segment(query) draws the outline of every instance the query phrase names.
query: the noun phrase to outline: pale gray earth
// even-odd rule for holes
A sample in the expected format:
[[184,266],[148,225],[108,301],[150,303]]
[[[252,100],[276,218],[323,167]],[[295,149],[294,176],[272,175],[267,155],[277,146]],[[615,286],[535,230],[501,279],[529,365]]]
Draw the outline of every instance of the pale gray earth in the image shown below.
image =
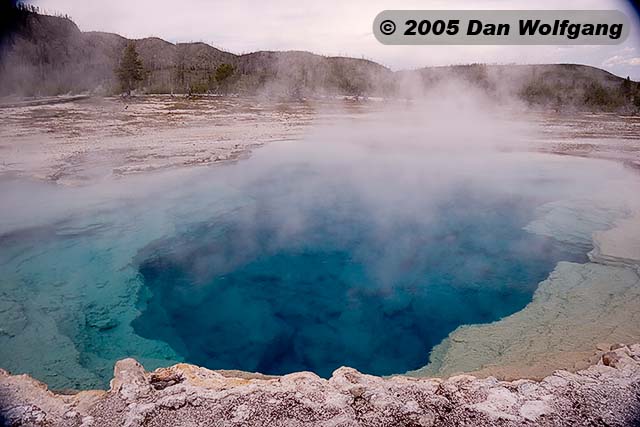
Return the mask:
[[367,104],[341,101],[331,101],[308,103],[278,102],[257,98],[200,97],[191,99],[184,96],[152,95],[128,99],[114,98],[93,98],[54,104],[0,108],[0,173],[41,179],[67,185],[80,185],[109,176],[119,176],[171,168],[209,165],[220,162],[237,160],[255,148],[269,142],[299,139],[309,124],[339,116],[345,117],[376,108],[376,102]]

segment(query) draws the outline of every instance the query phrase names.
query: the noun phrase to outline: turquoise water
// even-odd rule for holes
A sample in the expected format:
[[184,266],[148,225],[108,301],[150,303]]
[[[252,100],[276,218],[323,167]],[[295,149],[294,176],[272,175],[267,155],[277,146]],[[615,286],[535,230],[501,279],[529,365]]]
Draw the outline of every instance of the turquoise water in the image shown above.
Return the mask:
[[583,261],[585,256],[555,242],[523,231],[531,206],[526,200],[482,199],[483,195],[460,190],[438,204],[431,222],[411,221],[386,224],[383,230],[358,202],[353,203],[353,194],[345,192],[322,208],[307,212],[305,227],[282,240],[278,235],[283,227],[274,204],[296,205],[304,193],[289,192],[283,197],[276,197],[282,184],[274,183],[274,188],[267,188],[255,195],[261,208],[247,216],[241,211],[212,222],[194,227],[181,235],[157,241],[144,248],[136,258],[145,287],[141,293],[141,316],[133,322],[135,332],[147,338],[165,340],[188,361],[211,368],[240,369],[278,375],[307,369],[327,378],[339,366],[348,365],[370,374],[384,375],[404,372],[424,366],[427,352],[459,325],[490,322],[525,307],[538,283],[545,278],[559,260]]
[[593,193],[598,183],[588,181],[596,168],[600,183],[605,175],[623,177],[626,172],[614,164],[528,153],[442,153],[369,146],[370,133],[364,142],[350,134],[348,142],[275,143],[256,151],[249,159],[223,166],[148,174],[69,188],[15,178],[0,180],[4,202],[0,215],[0,366],[14,372],[27,372],[57,388],[106,387],[115,361],[124,357],[136,357],[149,369],[185,360],[214,369],[239,369],[276,374],[308,369],[326,377],[339,366],[348,365],[372,374],[400,373],[426,365],[430,349],[460,325],[493,321],[521,309],[529,302],[537,286],[561,260],[583,261],[589,246],[561,242],[522,230],[544,203]]

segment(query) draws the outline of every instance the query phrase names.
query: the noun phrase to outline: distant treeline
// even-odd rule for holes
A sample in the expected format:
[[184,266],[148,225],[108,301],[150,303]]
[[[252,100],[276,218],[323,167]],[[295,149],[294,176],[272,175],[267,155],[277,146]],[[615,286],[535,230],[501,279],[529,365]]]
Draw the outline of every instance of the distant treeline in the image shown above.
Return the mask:
[[[2,27],[0,43],[0,95],[32,96],[87,92],[109,95],[133,90],[144,93],[233,93],[298,99],[321,96],[341,95],[358,96],[411,97],[428,96],[430,88],[446,80],[477,86],[493,96],[514,98],[533,105],[544,105],[559,109],[586,109],[637,112],[640,108],[640,87],[638,83],[593,67],[569,64],[547,65],[491,65],[475,64],[394,72],[379,64],[365,59],[323,56],[301,51],[274,52],[263,51],[240,55],[232,54],[203,43],[170,43],[158,38],[129,40],[116,34],[99,32],[82,32],[67,16],[51,16],[40,14],[36,8],[0,0],[0,23]],[[133,75],[127,75],[125,69],[136,70]]]

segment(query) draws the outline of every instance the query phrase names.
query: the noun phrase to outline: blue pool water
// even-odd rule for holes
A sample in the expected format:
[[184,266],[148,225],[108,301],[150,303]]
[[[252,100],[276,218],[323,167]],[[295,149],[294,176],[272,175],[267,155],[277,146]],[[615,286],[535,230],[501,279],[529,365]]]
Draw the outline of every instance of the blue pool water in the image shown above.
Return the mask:
[[[279,374],[308,369],[326,377],[342,364],[371,374],[401,373],[427,365],[430,350],[459,325],[489,322],[518,311],[530,301],[537,286],[561,260],[585,262],[590,232],[608,223],[582,226],[583,238],[569,244],[522,229],[539,216],[536,209],[549,202],[580,200],[587,206],[596,205],[588,198],[610,185],[607,177],[622,182],[630,173],[614,163],[514,151],[510,152],[402,145],[367,122],[364,130],[268,145],[236,164],[145,174],[70,188],[18,179],[0,179],[3,202],[0,208],[0,366],[16,373],[26,372],[56,388],[105,387],[112,376],[114,361],[134,356],[149,370],[183,361],[218,369],[237,369]],[[571,224],[562,224],[563,229],[573,236]],[[418,130],[407,129],[407,135],[421,135]]]
[[253,194],[254,206],[194,227],[176,236],[156,241],[141,250],[136,259],[144,285],[140,294],[141,315],[133,322],[135,332],[145,337],[166,341],[189,362],[212,368],[237,369],[278,375],[307,369],[328,378],[335,369],[345,364],[370,374],[384,375],[404,372],[424,366],[429,351],[459,325],[490,322],[519,310],[529,302],[538,282],[545,278],[559,260],[584,261],[584,254],[552,240],[523,231],[534,206],[524,198],[489,195],[458,186],[429,209],[430,221],[414,218],[380,220],[347,188],[330,200],[314,203],[298,212],[305,224],[294,231],[286,231],[281,206],[300,206],[308,193],[290,188],[283,194],[281,181],[266,183]]

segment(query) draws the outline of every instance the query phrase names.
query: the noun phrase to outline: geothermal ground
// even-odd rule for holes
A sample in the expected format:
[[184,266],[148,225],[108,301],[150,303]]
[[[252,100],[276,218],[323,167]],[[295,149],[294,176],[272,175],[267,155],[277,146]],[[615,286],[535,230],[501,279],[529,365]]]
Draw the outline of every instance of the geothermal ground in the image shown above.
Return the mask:
[[[0,108],[0,152],[2,156],[0,172],[38,178],[65,184],[80,184],[89,180],[112,175],[116,176],[168,168],[210,164],[237,159],[254,148],[271,141],[296,140],[310,124],[326,122],[339,117],[360,117],[384,108],[382,103],[332,100],[303,103],[280,102],[258,99],[204,97],[192,99],[159,95],[122,100],[117,98],[90,99],[47,105]],[[552,153],[619,160],[640,167],[640,148],[637,143],[640,133],[640,117],[613,114],[593,113],[559,114],[540,112],[527,112],[527,119],[539,123],[543,132],[533,135],[531,149]],[[406,108],[408,103],[398,103],[399,108]],[[513,117],[521,117],[522,113],[513,113]]]
[[[304,128],[312,122],[333,115],[332,103],[280,103],[257,99],[206,97],[191,99],[161,95],[122,100],[117,98],[92,99],[38,106],[0,108],[0,151],[2,155],[1,171],[72,185],[111,175],[117,176],[176,167],[207,165],[218,162],[235,160],[264,143],[299,138]],[[333,103],[340,106],[340,113],[356,114],[372,106],[355,103]]]
[[[432,351],[429,364],[406,375],[384,379],[341,367],[327,380],[306,372],[275,377],[232,371],[211,371],[183,363],[149,373],[131,359],[118,362],[109,392],[68,390],[56,395],[31,378],[0,373],[0,421],[12,425],[248,425],[497,425],[633,425],[638,422],[640,406],[640,302],[640,194],[638,171],[640,164],[640,118],[608,114],[553,114],[542,112],[498,112],[486,128],[502,122],[526,123],[518,133],[523,142],[511,145],[508,136],[496,132],[497,150],[517,151],[565,162],[565,156],[594,159],[592,176],[576,174],[565,179],[577,188],[572,197],[542,203],[524,229],[529,233],[590,250],[588,262],[560,262],[534,292],[531,301],[521,310],[493,322],[459,326]],[[379,102],[330,101],[301,103],[278,103],[252,99],[149,96],[126,101],[119,99],[86,99],[59,104],[0,108],[0,171],[6,180],[38,180],[81,189],[110,179],[124,183],[137,176],[243,159],[256,148],[269,142],[301,140],[327,123],[365,123],[388,107]],[[19,367],[19,352],[34,366],[41,366],[35,377],[74,388],[79,378],[95,385],[95,374],[89,370],[105,360],[92,360],[88,354],[109,351],[113,343],[94,339],[89,350],[79,355],[72,342],[58,343],[72,334],[39,314],[32,321],[33,308],[27,295],[22,302],[7,297],[0,310],[9,321],[0,327],[0,339],[7,344],[0,356]],[[107,292],[87,307],[96,311],[86,318],[87,329],[100,338],[118,330],[109,307],[98,307],[100,298],[132,298],[127,287]],[[12,232],[21,228],[21,215],[6,211],[0,242],[10,243],[23,235]],[[32,352],[39,333],[48,336],[51,345],[63,347],[62,352]],[[69,235],[101,231],[95,223],[82,228],[64,228]],[[61,280],[55,283],[61,304],[71,304]],[[156,351],[168,360],[180,361],[173,352],[158,344]],[[339,144],[332,144],[326,151],[342,157]],[[22,256],[19,248],[7,258],[7,265]],[[147,359],[144,365],[163,366],[162,360]],[[459,169],[475,167],[466,156]],[[114,253],[113,257],[127,260],[127,253]],[[478,134],[489,132],[477,121]],[[36,259],[19,261],[20,269]],[[48,308],[52,320],[59,308]],[[439,380],[460,373],[470,374]]]

